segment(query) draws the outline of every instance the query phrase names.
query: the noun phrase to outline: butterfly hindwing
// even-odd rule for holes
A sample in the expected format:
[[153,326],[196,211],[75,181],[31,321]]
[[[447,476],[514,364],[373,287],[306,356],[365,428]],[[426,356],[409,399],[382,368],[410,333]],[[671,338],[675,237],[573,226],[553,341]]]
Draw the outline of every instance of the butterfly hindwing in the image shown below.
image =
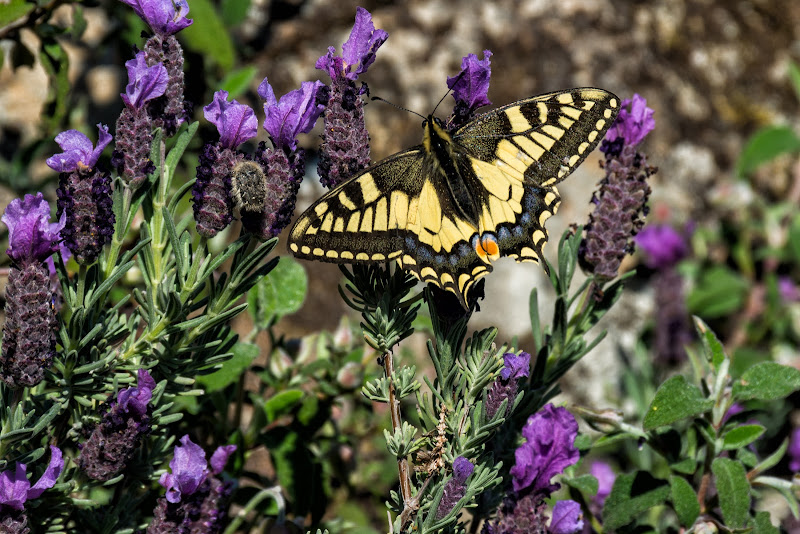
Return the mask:
[[468,292],[475,282],[492,270],[492,262],[504,255],[520,261],[540,261],[547,234],[544,221],[557,211],[560,200],[555,185],[571,173],[597,145],[615,118],[620,103],[616,96],[599,89],[583,88],[537,96],[490,111],[449,134],[433,117],[428,119],[423,144],[378,162],[323,196],[301,215],[290,233],[289,249],[300,258],[343,263],[361,263],[394,260],[422,280],[452,291],[466,308]]

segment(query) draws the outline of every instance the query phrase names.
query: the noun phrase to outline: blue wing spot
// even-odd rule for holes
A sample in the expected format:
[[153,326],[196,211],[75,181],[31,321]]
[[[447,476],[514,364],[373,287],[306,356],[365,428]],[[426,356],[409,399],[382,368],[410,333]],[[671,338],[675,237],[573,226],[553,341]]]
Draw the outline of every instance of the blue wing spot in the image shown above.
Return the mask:
[[436,256],[435,256],[434,260],[436,264],[445,264],[447,259],[444,255],[438,255]]
[[519,237],[523,235],[524,234],[524,230],[523,227],[519,226],[515,226],[512,231],[514,235],[514,236]]
[[417,248],[417,244],[415,240],[414,239],[410,237],[406,237],[405,240],[406,247],[407,251],[413,251]]
[[459,247],[458,251],[461,257],[467,257],[472,251],[472,249],[467,245],[463,243],[459,245]]
[[431,258],[433,257],[431,252],[427,249],[422,247],[421,246],[417,252],[417,255],[420,260],[426,262],[430,262]]
[[512,235],[506,226],[502,227],[498,230],[498,236],[499,240],[503,240],[508,239]]
[[529,222],[530,224],[531,216],[529,211],[526,211],[522,216],[520,220],[521,220],[522,223],[527,225]]
[[459,258],[457,255],[453,254],[452,253],[449,257],[449,263],[454,266],[456,266],[458,262]]

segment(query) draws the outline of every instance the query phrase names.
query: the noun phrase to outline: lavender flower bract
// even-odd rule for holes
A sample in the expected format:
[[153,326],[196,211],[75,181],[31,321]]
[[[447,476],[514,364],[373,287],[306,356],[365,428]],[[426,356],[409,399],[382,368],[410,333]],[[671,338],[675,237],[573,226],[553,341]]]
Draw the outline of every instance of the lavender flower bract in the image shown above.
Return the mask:
[[30,532],[27,528],[27,517],[25,513],[25,504],[28,500],[38,498],[45,490],[53,487],[61,473],[64,463],[61,450],[57,447],[50,445],[51,459],[45,471],[37,482],[33,486],[27,478],[27,466],[17,462],[14,471],[7,470],[0,473],[0,531],[10,533],[20,533]]
[[584,526],[580,504],[571,500],[558,501],[554,506],[549,530],[550,534],[575,534],[582,531]]
[[215,125],[220,136],[220,145],[224,148],[234,149],[243,143],[257,135],[258,121],[252,108],[235,100],[228,102],[228,92],[220,90],[215,93],[212,102],[203,108],[205,119]]
[[369,139],[365,124],[361,96],[366,89],[356,89],[355,80],[374,62],[377,50],[389,36],[384,30],[374,28],[370,13],[362,8],[357,8],[356,21],[350,36],[343,46],[343,56],[335,56],[335,49],[330,47],[327,54],[319,58],[316,64],[317,68],[329,72],[332,83],[324,117],[324,130],[318,171],[322,185],[333,188],[368,165],[370,160]]
[[572,415],[566,409],[548,404],[529,418],[521,433],[528,440],[515,451],[516,462],[510,471],[513,478],[513,489],[518,492],[525,491],[549,493],[558,489],[559,484],[551,484],[551,479],[579,459],[579,453],[573,443],[578,431],[577,423]]
[[451,128],[456,128],[462,126],[471,119],[478,108],[492,104],[488,97],[488,92],[491,74],[490,61],[492,54],[490,50],[484,50],[484,60],[478,60],[476,54],[469,54],[462,59],[461,71],[457,76],[447,78],[447,86],[452,90],[456,104],[448,123]]
[[173,35],[192,24],[194,20],[186,18],[189,10],[189,6],[187,0],[120,0],[124,3],[133,8],[136,13],[142,20],[148,24],[155,33],[161,36]]
[[9,227],[9,246],[7,253],[13,260],[6,289],[6,320],[3,330],[2,354],[0,358],[0,377],[10,388],[31,387],[43,380],[45,370],[51,366],[55,354],[58,319],[54,304],[54,292],[48,267],[45,261],[58,247],[58,242],[66,221],[63,215],[58,223],[49,223],[50,207],[40,193],[11,201],[1,220]]
[[236,449],[236,445],[219,446],[211,457],[211,471],[205,459],[205,452],[186,435],[180,439],[181,444],[175,447],[174,459],[170,462],[171,473],[164,473],[158,482],[167,489],[166,497],[160,497],[154,513],[154,518],[147,530],[148,534],[180,532],[202,532],[206,534],[213,534],[221,532],[226,515],[224,505],[232,490],[232,484],[221,480],[215,476],[221,473],[229,457]]

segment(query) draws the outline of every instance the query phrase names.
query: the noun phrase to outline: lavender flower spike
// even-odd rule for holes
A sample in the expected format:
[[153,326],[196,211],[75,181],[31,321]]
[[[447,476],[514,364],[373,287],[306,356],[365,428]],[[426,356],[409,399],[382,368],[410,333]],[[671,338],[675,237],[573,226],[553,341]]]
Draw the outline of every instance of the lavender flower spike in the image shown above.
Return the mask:
[[464,496],[466,492],[466,481],[473,473],[475,466],[470,461],[463,457],[459,456],[453,461],[453,476],[446,484],[436,512],[436,519],[441,519],[451,512],[456,505]]
[[493,382],[487,394],[485,405],[487,418],[493,418],[496,414],[504,400],[508,400],[506,411],[506,415],[510,413],[514,400],[517,396],[518,388],[517,379],[529,376],[530,364],[530,354],[523,351],[518,356],[514,353],[508,353],[504,354],[504,367],[500,373],[500,377]]
[[165,93],[169,79],[167,71],[161,62],[148,66],[144,51],[139,51],[134,58],[125,63],[128,74],[129,82],[126,86],[126,92],[120,95],[127,106],[140,110],[148,101],[161,96]]
[[364,73],[375,60],[377,49],[388,39],[388,33],[381,29],[375,29],[371,15],[366,9],[358,6],[354,25],[349,37],[342,47],[343,56],[335,56],[335,47],[329,47],[327,54],[319,58],[315,64],[316,68],[327,71],[332,79],[343,76],[350,80],[355,81],[359,75]]
[[60,233],[66,223],[63,214],[58,223],[50,223],[50,206],[41,193],[34,195],[27,194],[23,199],[13,199],[0,219],[9,228],[9,246],[6,252],[9,257],[20,265],[28,264],[34,261],[42,262],[58,249],[58,244],[61,238]]
[[53,487],[61,473],[64,464],[62,453],[59,448],[51,445],[51,461],[39,480],[32,487],[26,475],[26,464],[16,463],[15,472],[5,471],[0,474],[0,509],[7,507],[18,511],[22,511],[27,500],[38,498],[45,490]]
[[203,108],[205,118],[217,127],[220,137],[220,145],[224,148],[234,149],[243,143],[257,135],[258,121],[253,110],[249,106],[239,103],[235,100],[227,102],[228,92],[221,90],[215,93],[212,102]]
[[99,135],[97,147],[93,147],[89,137],[76,130],[68,130],[57,135],[54,141],[65,151],[51,157],[46,160],[47,165],[59,173],[71,172],[80,168],[93,168],[105,147],[111,142],[112,138],[108,131],[108,126],[97,124]]
[[185,0],[120,0],[124,3],[132,7],[138,16],[149,25],[155,33],[163,36],[168,35],[172,35],[192,24],[194,20],[185,18],[189,10],[188,2]]
[[326,86],[318,80],[313,82],[302,82],[301,88],[290,92],[285,95],[278,101],[275,96],[274,91],[266,77],[258,87],[258,93],[265,101],[264,107],[265,115],[264,128],[270,136],[276,148],[287,148],[292,151],[296,150],[296,138],[298,134],[310,132],[326,106],[319,101],[320,91]]
[[447,78],[447,85],[453,92],[453,96],[456,101],[456,108],[453,113],[454,119],[458,121],[457,127],[466,122],[477,108],[491,104],[488,94],[491,72],[490,63],[491,51],[484,49],[484,60],[478,60],[476,54],[469,54],[462,59],[461,71],[458,75]]
[[574,446],[574,441],[578,431],[578,426],[574,417],[564,408],[547,404],[538,412],[530,417],[522,431],[523,436],[527,439],[526,443],[516,449],[515,454],[516,461],[510,472],[513,478],[513,489],[518,492],[525,491],[550,493],[558,488],[559,484],[551,484],[551,479],[556,475],[562,473],[565,468],[577,462],[580,453]]

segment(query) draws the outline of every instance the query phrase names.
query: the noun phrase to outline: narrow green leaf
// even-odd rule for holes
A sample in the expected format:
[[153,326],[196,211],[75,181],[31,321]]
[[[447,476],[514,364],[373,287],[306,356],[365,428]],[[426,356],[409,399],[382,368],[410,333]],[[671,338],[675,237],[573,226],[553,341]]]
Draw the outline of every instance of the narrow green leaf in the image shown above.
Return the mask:
[[799,103],[800,101],[800,67],[794,62],[790,61],[788,68],[789,72],[789,76],[796,94]]
[[711,268],[704,272],[687,298],[687,305],[691,313],[708,318],[721,317],[740,309],[749,290],[749,284],[742,275],[727,267],[719,266]]
[[767,430],[762,425],[756,424],[745,425],[734,428],[728,432],[723,437],[723,450],[732,450],[747,446],[761,436]]
[[[177,167],[179,162],[183,156],[184,152],[191,141],[199,126],[199,122],[196,121],[189,124],[187,129],[182,132],[178,137],[173,147],[167,155],[166,158],[166,164],[168,167],[171,177]],[[192,6],[194,9],[194,4]]]
[[800,150],[800,139],[791,128],[787,126],[778,125],[764,127],[755,133],[750,139],[741,153],[736,166],[738,176],[743,177],[761,165],[784,153]]
[[304,393],[298,389],[291,389],[280,392],[264,402],[264,410],[269,422],[273,422],[280,416],[288,414],[299,402],[303,397]]
[[656,479],[646,472],[642,471],[620,475],[616,478],[611,492],[605,502],[602,515],[604,528],[609,531],[614,530],[629,524],[650,508],[664,504],[670,495],[670,487],[667,481]]
[[733,385],[733,399],[739,401],[752,399],[765,400],[774,400],[784,398],[795,391],[800,390],[800,370],[793,367],[787,366],[772,362],[762,362],[751,367],[746,371],[742,375]]
[[665,381],[658,389],[643,421],[643,427],[646,432],[661,426],[668,425],[680,420],[690,418],[710,410],[713,406],[713,400],[704,398],[701,392],[696,386],[689,384],[683,376],[677,375]]
[[712,463],[711,469],[715,477],[716,487],[718,492],[720,508],[727,527],[739,528],[747,524],[750,506],[750,486],[747,480],[745,469],[740,462],[726,458],[716,458]]
[[[27,0],[9,0],[8,3],[5,3],[2,10],[0,10],[0,27],[6,26],[10,23],[26,15],[33,10],[36,6],[35,4]],[[17,43],[16,46],[25,46],[20,43]]]
[[681,477],[672,475],[669,480],[670,484],[671,498],[675,511],[682,526],[687,527],[692,525],[699,515],[700,511],[700,507],[696,493],[688,481]]

